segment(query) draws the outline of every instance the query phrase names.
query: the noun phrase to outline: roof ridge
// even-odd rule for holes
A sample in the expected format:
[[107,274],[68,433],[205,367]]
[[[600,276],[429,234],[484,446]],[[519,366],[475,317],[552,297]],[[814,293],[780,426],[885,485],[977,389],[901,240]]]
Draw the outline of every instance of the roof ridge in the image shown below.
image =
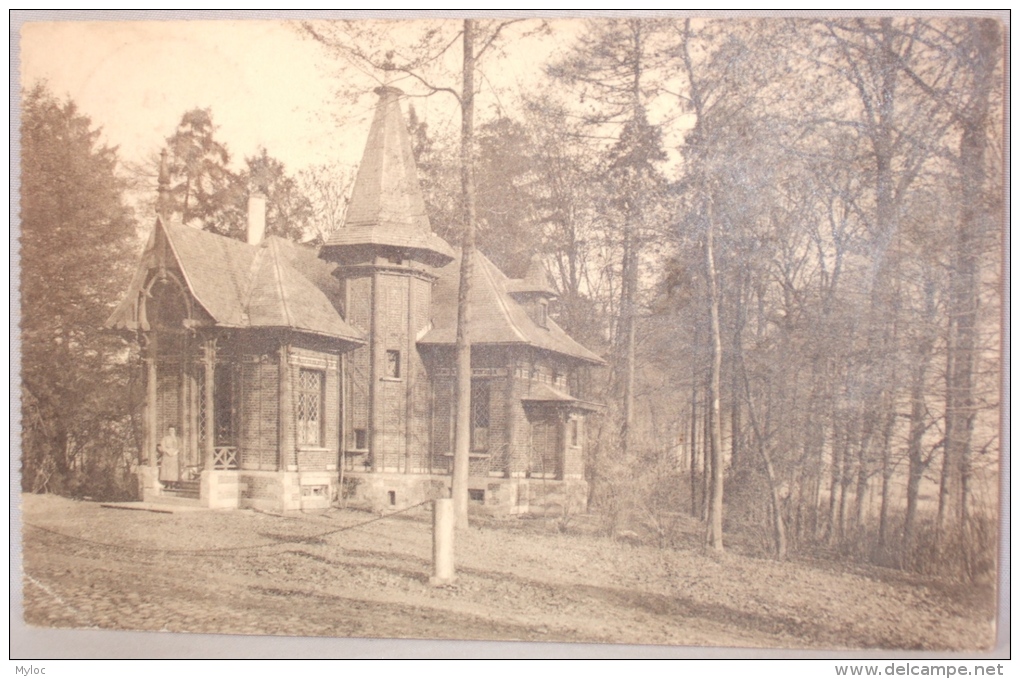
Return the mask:
[[264,257],[264,248],[258,247],[249,269],[247,285],[247,292],[242,302],[242,311],[246,321],[250,324],[252,298],[253,298],[259,277],[259,272],[262,270]]
[[[495,296],[506,321],[522,341],[530,344],[532,342],[514,320],[501,291],[497,289]],[[478,255],[483,264],[482,269],[486,278],[493,287],[498,285],[487,265],[495,267],[485,255],[476,249],[474,254]]]
[[[219,239],[214,239],[218,247],[229,264],[226,268],[229,277],[233,285],[238,302],[243,302],[244,296],[244,286],[242,281],[238,280],[233,254],[230,248],[226,246],[226,242]],[[225,235],[220,238],[228,238]],[[212,234],[218,236],[220,234]]]
[[278,247],[274,241],[267,241],[267,249],[272,250],[272,258],[277,286],[279,290],[281,306],[283,311],[284,318],[288,327],[294,327],[294,321],[290,311],[285,287],[283,284],[283,278],[278,250]]

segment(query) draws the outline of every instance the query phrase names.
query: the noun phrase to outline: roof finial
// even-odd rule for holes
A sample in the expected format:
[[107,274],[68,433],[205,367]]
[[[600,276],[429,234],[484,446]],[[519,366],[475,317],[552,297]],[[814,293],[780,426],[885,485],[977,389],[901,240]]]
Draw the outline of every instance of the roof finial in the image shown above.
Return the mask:
[[167,151],[165,148],[160,151],[160,161],[158,179],[158,191],[156,209],[157,214],[162,220],[167,220],[170,207],[170,181],[167,157]]
[[378,101],[342,228],[332,234],[324,246],[324,257],[334,261],[359,262],[369,254],[393,255],[395,250],[404,253],[412,260],[438,267],[444,266],[454,259],[454,252],[448,244],[432,232],[419,180],[411,141],[400,106],[401,90],[392,86],[384,85],[375,89]]

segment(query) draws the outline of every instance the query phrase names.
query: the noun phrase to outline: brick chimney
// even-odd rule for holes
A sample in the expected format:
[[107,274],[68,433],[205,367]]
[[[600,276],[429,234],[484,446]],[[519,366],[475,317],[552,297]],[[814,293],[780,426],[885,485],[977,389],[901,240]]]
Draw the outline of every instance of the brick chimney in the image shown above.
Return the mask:
[[266,220],[266,196],[258,192],[254,192],[249,195],[248,204],[247,231],[247,243],[253,245],[259,245],[263,239],[265,234]]

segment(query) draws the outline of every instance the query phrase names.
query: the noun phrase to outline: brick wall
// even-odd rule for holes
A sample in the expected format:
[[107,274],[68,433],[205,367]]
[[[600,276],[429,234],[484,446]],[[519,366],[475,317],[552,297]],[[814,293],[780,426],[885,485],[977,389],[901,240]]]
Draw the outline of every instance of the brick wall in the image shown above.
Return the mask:
[[[400,359],[400,376],[396,378],[385,377],[382,373],[376,387],[377,396],[380,400],[378,411],[382,421],[375,424],[376,433],[372,452],[374,467],[377,471],[402,471],[405,466],[407,411],[407,373],[412,357],[408,355],[408,311],[410,278],[404,275],[380,273],[377,282],[377,302],[380,306],[376,331],[381,340],[381,351],[399,351]],[[379,366],[386,366],[385,356],[379,356]]]
[[[408,359],[407,368],[413,374],[412,405],[410,428],[410,450],[411,472],[426,473],[430,470],[430,392],[429,377],[422,357],[415,347]],[[432,282],[412,277],[410,282],[413,299],[413,312],[411,345],[415,342],[420,333],[427,329],[431,316],[431,296]]]
[[508,445],[509,471],[511,476],[523,476],[530,469],[530,448],[531,426],[520,398],[525,392],[527,380],[519,377],[515,368],[515,374],[512,380],[509,401],[507,405],[507,423],[511,427],[513,436]]
[[571,422],[567,422],[567,435],[564,448],[564,458],[562,468],[562,474],[564,479],[582,479],[584,474],[584,458],[583,453],[585,442],[585,419],[583,415],[575,414],[571,416],[576,423],[578,437],[576,446],[572,445],[570,434]]
[[[365,431],[367,436],[369,421],[369,411],[370,348],[366,345],[349,352],[346,356],[346,370],[344,395],[346,416],[345,429],[345,445],[348,450],[355,450],[355,430],[360,429]],[[371,279],[367,277],[346,280],[348,294],[348,322],[367,334],[371,327]]]
[[452,467],[452,458],[447,455],[453,453],[453,418],[454,398],[453,391],[454,381],[452,377],[433,377],[433,412],[432,435],[433,470],[438,473],[447,473]]
[[561,455],[560,448],[561,443],[559,430],[561,425],[555,412],[547,412],[537,407],[532,414],[532,445],[531,470],[533,475],[543,475],[548,478],[558,478],[561,472],[560,459]]
[[241,469],[276,469],[278,465],[278,436],[277,432],[279,391],[279,368],[274,355],[263,353],[241,355],[239,395],[239,405],[240,425],[238,435],[238,445]]

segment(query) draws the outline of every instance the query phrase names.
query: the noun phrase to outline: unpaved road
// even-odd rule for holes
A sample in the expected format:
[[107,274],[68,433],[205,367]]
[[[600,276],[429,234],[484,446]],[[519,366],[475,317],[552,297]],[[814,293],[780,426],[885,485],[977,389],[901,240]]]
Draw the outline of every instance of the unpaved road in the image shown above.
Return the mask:
[[994,640],[989,593],[950,589],[890,570],[837,567],[830,563],[778,562],[729,553],[718,555],[696,549],[671,551],[632,546],[597,537],[560,533],[535,520],[492,521],[457,536],[458,582],[450,587],[430,587],[431,519],[425,508],[360,526],[371,514],[334,510],[321,514],[282,517],[245,511],[162,514],[112,509],[52,496],[25,495],[22,500],[25,622],[32,626],[301,636],[477,639],[835,649],[853,648],[971,650],[988,647]]

